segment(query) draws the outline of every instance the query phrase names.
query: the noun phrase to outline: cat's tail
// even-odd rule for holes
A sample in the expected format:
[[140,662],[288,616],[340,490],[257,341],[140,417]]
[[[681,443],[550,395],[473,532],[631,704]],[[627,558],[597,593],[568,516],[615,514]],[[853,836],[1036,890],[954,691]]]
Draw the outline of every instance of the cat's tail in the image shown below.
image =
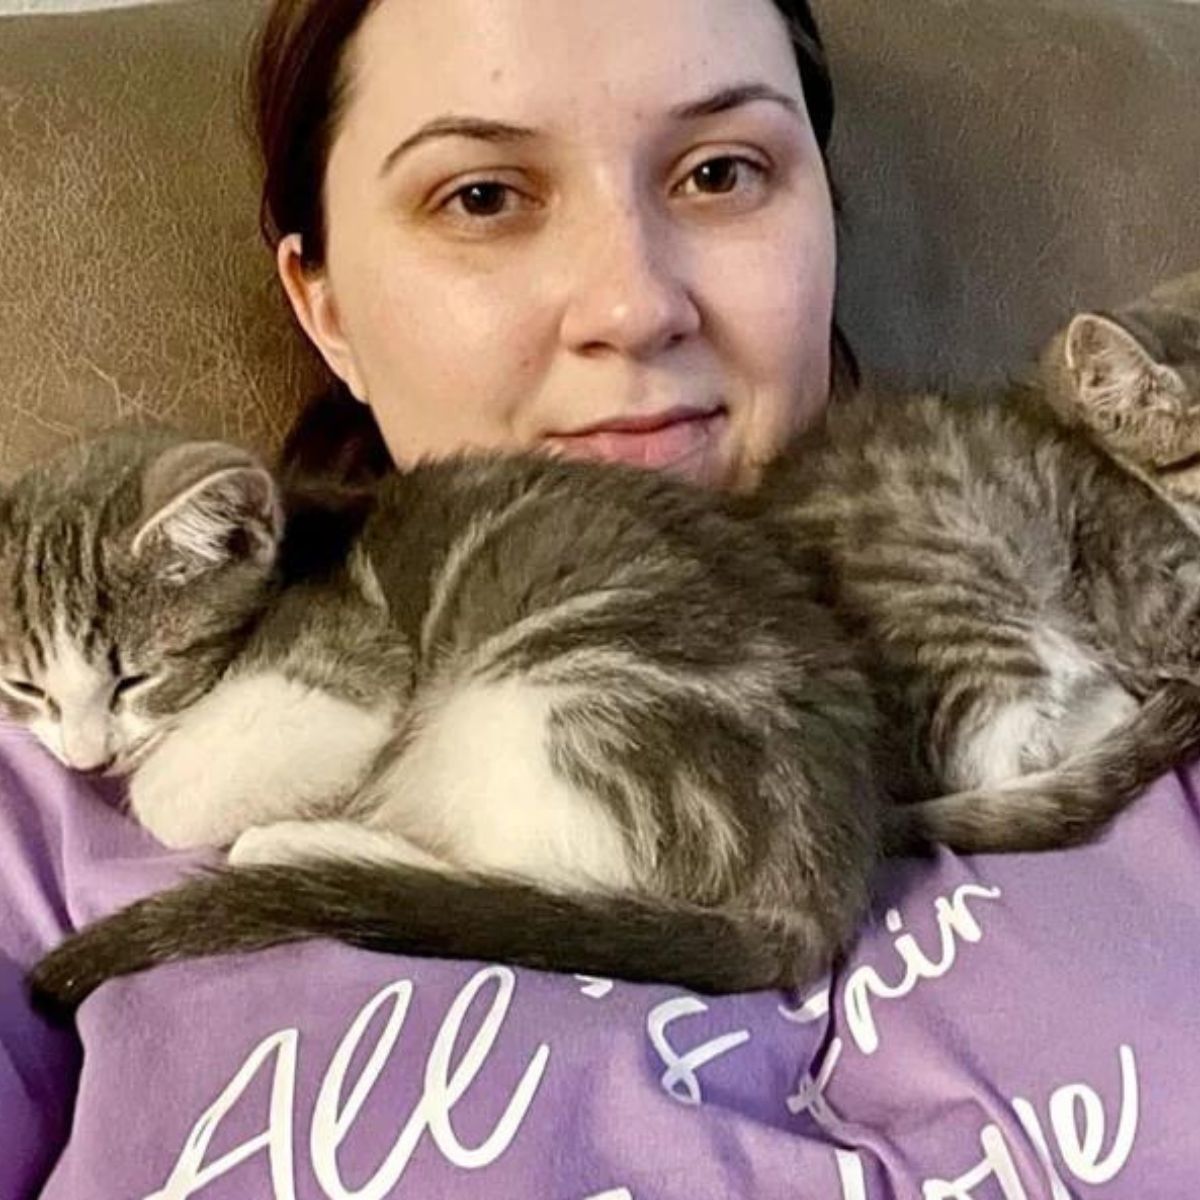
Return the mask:
[[331,938],[373,951],[429,957],[499,961],[532,968],[675,984],[711,994],[790,986],[813,979],[828,969],[836,947],[816,933],[814,920],[782,913],[777,919],[632,896],[550,892],[517,880],[447,874],[406,866],[330,858],[285,865],[247,865],[210,870],[168,891],[143,899],[74,935],[40,961],[29,977],[36,1005],[49,1016],[66,1017],[103,982],[172,961],[255,950],[311,938]]
[[1185,681],[1166,683],[1102,741],[1082,749],[1053,768],[1014,779],[1011,783],[953,794],[940,798],[897,806],[889,812],[884,839],[889,854],[920,854],[939,844],[961,853],[1037,851],[1081,844],[1095,838],[1111,820],[1164,774],[1200,755],[1200,688]]

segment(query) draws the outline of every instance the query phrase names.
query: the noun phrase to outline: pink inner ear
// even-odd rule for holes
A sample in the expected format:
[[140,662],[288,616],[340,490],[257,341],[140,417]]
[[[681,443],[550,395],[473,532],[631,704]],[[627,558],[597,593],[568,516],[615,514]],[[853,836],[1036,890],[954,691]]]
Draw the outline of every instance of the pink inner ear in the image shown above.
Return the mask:
[[1076,319],[1069,328],[1065,350],[1068,366],[1077,381],[1079,399],[1083,404],[1105,408],[1118,408],[1142,401],[1154,379],[1155,362],[1135,336],[1111,319],[1098,315],[1088,315]]

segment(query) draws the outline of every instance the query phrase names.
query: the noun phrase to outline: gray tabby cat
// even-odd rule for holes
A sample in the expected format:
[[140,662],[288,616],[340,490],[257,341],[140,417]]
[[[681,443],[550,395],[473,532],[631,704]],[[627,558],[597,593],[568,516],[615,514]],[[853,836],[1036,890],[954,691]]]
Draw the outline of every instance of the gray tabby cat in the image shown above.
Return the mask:
[[131,812],[167,846],[231,846],[231,866],[134,905],[67,942],[35,972],[42,1001],[70,1008],[106,978],[172,959],[326,935],[370,948],[683,983],[709,992],[787,985],[823,973],[862,919],[884,810],[878,714],[848,644],[801,574],[774,553],[762,529],[729,513],[718,499],[643,472],[525,458],[428,464],[392,477],[375,493],[291,497],[286,522],[276,481],[253,459],[233,446],[130,433],[95,442],[28,476],[0,499],[0,696],[70,766],[130,773]]
[[978,397],[861,395],[831,408],[826,419],[768,473],[760,502],[807,551],[819,547],[823,594],[867,647],[878,699],[896,729],[907,729],[914,794],[977,792],[973,806],[954,798],[922,805],[913,832],[917,845],[932,837],[962,851],[1042,849],[1088,839],[1161,773],[1200,751],[1200,539],[1171,486],[1200,443],[1200,276],[1192,276],[1117,314],[1079,316],[1044,356],[1042,381]]
[[[1036,849],[1086,840],[1160,773],[1200,746],[1192,644],[1200,560],[1191,530],[1085,433],[1052,421],[1045,387],[981,402],[863,397],[839,408],[769,475],[763,495],[740,509],[639,473],[526,460],[444,464],[399,475],[378,494],[292,511],[283,543],[274,481],[240,451],[213,445],[110,443],[28,480],[7,503],[6,553],[31,542],[64,556],[47,578],[88,580],[86,596],[46,589],[36,620],[0,616],[0,648],[54,628],[52,661],[82,671],[118,740],[91,753],[131,769],[133,812],[169,845],[232,844],[233,868],[139,903],[73,938],[43,962],[33,980],[44,1001],[70,1008],[104,979],[170,959],[325,935],[388,951],[485,958],[725,990],[802,981],[824,969],[861,917],[881,838],[891,848]],[[840,606],[876,665],[886,730],[842,634],[811,597],[823,572],[823,601]],[[882,778],[900,798],[959,794],[887,809]],[[911,763],[892,759],[893,732],[906,733]],[[53,709],[40,728],[54,745]]]

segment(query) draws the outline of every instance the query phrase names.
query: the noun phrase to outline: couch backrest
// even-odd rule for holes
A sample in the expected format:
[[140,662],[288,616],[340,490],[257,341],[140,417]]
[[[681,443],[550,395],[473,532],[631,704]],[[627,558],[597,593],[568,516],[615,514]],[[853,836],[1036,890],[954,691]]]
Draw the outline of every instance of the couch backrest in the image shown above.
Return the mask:
[[[865,363],[907,382],[990,377],[1019,365],[1073,306],[1112,304],[1200,260],[1200,7],[1159,0],[824,0],[819,4],[839,91],[840,119],[834,162],[846,202],[841,305],[844,324]],[[244,44],[258,5],[248,0],[184,0],[178,3],[66,16],[0,19],[0,477],[76,433],[141,413],[264,448],[274,445],[300,399],[323,377],[287,314],[269,255],[257,236],[254,168],[237,124],[236,101]]]
[[836,132],[835,170],[846,199],[841,296],[843,324],[869,364],[905,382],[985,382],[1020,367],[1076,308],[1111,306],[1139,295],[1159,280],[1200,266],[1200,6],[1169,0],[819,0],[842,116]]
[[208,434],[229,436],[264,448],[275,441],[317,370],[283,308],[270,257],[258,235],[253,162],[237,123],[236,100],[243,48],[255,5],[244,0],[186,0],[176,3],[65,16],[0,18],[0,474],[10,472],[77,430],[144,413]]

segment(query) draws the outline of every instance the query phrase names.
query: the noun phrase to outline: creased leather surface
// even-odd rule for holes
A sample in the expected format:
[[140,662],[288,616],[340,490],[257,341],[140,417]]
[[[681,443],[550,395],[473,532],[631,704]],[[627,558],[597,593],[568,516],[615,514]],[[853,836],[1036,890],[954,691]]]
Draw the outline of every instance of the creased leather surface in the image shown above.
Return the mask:
[[[1200,263],[1200,8],[1148,0],[820,0],[842,108],[834,159],[848,206],[843,258],[842,318],[864,362],[906,381],[980,378],[1017,366],[1072,306],[1115,303],[1160,277]],[[322,375],[288,315],[255,227],[257,199],[250,156],[236,126],[236,79],[257,0],[189,0],[170,5],[65,16],[0,17],[0,478],[74,434],[138,412],[267,448],[275,443],[295,406]]]
[[253,5],[240,0],[209,1],[72,16],[0,18],[0,475],[7,476],[74,433],[144,413],[208,435],[227,435],[264,448],[274,443],[316,371],[276,288],[270,255],[257,236],[253,160],[236,124],[236,80]]

